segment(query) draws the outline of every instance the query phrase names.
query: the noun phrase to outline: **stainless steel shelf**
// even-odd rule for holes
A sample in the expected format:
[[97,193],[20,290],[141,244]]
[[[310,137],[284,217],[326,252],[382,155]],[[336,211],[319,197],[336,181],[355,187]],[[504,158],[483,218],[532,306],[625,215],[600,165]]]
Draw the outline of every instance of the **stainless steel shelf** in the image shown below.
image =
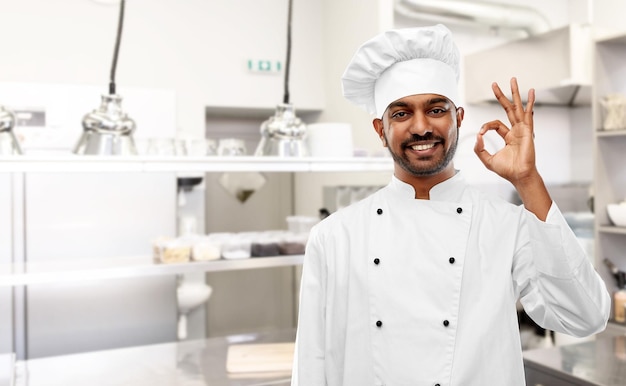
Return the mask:
[[226,172],[249,171],[274,172],[330,172],[353,171],[392,171],[394,162],[388,157],[374,157],[328,158],[306,157],[298,158],[245,156],[233,157],[210,156],[198,157],[176,156],[83,156],[62,154],[64,155],[44,156],[27,155],[19,156],[0,156],[0,172]]
[[595,40],[596,44],[614,44],[621,45],[626,44],[626,35],[621,30],[617,32],[605,33],[600,36],[596,36],[594,40]]
[[596,134],[599,138],[607,138],[622,137],[626,137],[626,130],[598,130],[597,129]]
[[598,228],[599,232],[601,233],[605,233],[622,234],[626,235],[626,227],[620,227],[609,225],[603,225]]
[[304,255],[286,255],[273,257],[257,257],[241,259],[204,261],[195,261],[167,264],[155,262],[151,256],[118,257],[106,259],[86,259],[49,262],[31,262],[23,264],[0,264],[0,287],[20,286],[55,283],[63,283],[87,280],[97,280],[146,276],[171,275],[198,272],[211,272],[267,268],[300,265],[303,261]]

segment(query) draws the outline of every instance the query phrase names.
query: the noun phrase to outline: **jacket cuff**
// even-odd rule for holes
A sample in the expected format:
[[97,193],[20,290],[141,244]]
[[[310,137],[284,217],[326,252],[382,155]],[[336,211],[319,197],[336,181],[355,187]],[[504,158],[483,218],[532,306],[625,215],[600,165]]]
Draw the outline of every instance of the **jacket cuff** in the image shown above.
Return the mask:
[[541,273],[558,278],[570,278],[584,260],[587,259],[587,255],[556,204],[553,201],[545,222],[538,219],[533,213],[526,211],[531,246],[533,253],[536,268]]

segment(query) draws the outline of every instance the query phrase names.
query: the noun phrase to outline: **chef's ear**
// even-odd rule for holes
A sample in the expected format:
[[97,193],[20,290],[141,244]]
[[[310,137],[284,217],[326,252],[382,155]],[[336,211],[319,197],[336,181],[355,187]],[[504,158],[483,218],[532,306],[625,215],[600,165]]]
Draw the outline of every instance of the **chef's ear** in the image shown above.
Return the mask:
[[463,107],[458,107],[456,110],[457,129],[460,128],[462,121],[464,118],[464,111]]
[[372,123],[374,128],[382,142],[383,146],[386,147],[387,145],[383,131],[384,129],[383,121],[379,118],[375,118]]

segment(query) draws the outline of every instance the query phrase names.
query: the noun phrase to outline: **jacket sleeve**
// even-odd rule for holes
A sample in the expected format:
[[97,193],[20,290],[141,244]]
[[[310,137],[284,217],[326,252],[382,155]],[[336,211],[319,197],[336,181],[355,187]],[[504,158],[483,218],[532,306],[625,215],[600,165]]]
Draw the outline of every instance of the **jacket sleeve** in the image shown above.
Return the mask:
[[326,267],[322,241],[316,227],[311,230],[307,245],[304,260],[301,281],[298,320],[292,379],[292,386],[321,386],[326,385],[325,366],[325,352],[326,278]]
[[556,205],[552,203],[546,222],[541,221],[531,213],[524,210],[522,217],[518,244],[513,263],[513,277],[516,291],[527,314],[538,324],[547,329],[578,337],[588,336],[603,330],[609,318],[611,301],[605,284],[598,274]]

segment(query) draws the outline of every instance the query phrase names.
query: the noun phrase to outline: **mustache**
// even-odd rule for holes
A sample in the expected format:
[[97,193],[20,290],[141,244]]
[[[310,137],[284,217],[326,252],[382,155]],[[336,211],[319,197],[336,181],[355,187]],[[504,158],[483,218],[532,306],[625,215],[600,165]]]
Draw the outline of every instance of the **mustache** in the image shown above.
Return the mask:
[[413,134],[408,138],[402,142],[402,147],[407,147],[409,144],[421,141],[436,141],[445,142],[444,138],[440,136],[436,136],[431,132],[429,132],[424,135],[414,134]]

